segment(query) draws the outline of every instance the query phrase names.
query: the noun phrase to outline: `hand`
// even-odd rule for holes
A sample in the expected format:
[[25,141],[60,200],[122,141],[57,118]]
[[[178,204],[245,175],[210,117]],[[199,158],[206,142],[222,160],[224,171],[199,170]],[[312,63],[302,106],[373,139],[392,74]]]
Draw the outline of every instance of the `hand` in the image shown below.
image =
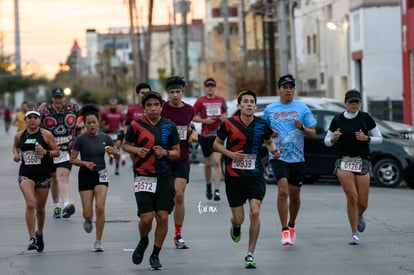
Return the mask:
[[94,171],[94,170],[96,166],[97,165],[93,162],[86,162],[85,167],[87,167],[90,171]]
[[302,130],[303,125],[300,121],[299,119],[295,118],[294,120],[295,128]]
[[136,153],[139,157],[144,158],[145,158],[150,150],[146,148],[142,147],[138,147],[137,149],[137,153]]
[[272,136],[273,137],[277,137],[278,136],[278,132],[274,129],[272,127],[272,133],[273,131]]
[[215,122],[215,117],[208,117],[204,119],[202,123],[204,124],[208,124],[208,125],[216,123]]
[[231,158],[232,159],[236,161],[240,161],[244,159],[244,155],[242,150],[237,151],[233,152],[232,151]]
[[158,158],[163,157],[161,156],[166,156],[168,154],[166,150],[160,146],[158,144],[157,146],[153,146],[154,153],[156,154]]
[[356,140],[361,141],[368,141],[368,136],[363,133],[361,129],[359,131],[355,132]]
[[333,143],[337,141],[338,141],[338,140],[342,134],[340,130],[340,128],[339,128],[333,133],[333,137],[332,139]]
[[277,159],[280,158],[281,153],[280,152],[278,149],[274,149],[276,150],[272,151],[272,157],[273,159]]
[[19,162],[21,159],[20,154],[14,154],[14,158],[13,158],[15,162]]

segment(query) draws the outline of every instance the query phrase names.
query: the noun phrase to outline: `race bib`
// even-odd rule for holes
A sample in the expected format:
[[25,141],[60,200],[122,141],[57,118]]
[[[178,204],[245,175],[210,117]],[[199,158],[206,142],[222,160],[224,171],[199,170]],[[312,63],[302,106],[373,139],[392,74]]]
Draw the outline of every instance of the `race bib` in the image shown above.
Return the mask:
[[181,140],[187,140],[187,126],[176,126],[177,128],[180,139]]
[[362,159],[359,157],[352,157],[354,158],[348,157],[343,157],[340,164],[340,169],[353,172],[361,172],[362,168]]
[[107,169],[103,169],[98,171],[99,177],[99,182],[103,183],[104,182],[109,182],[109,178],[108,174]]
[[208,103],[210,104],[206,104],[206,112],[207,116],[220,116],[221,114],[221,103]]
[[149,192],[154,193],[156,192],[157,182],[157,178],[155,177],[147,177],[139,176],[135,178],[134,187],[134,191],[137,192]]
[[54,164],[60,163],[64,162],[69,161],[70,158],[69,151],[60,151],[60,153],[58,157],[53,157],[53,160]]
[[244,158],[243,159],[239,161],[233,160],[232,163],[232,168],[236,169],[247,170],[254,170],[255,168],[256,159],[256,155],[250,154],[244,154]]
[[34,152],[36,151],[24,151],[26,152],[22,152],[22,157],[25,165],[40,165],[41,163],[41,158]]
[[115,141],[115,139],[116,141],[118,136],[117,133],[110,133],[107,135],[109,135],[111,139]]

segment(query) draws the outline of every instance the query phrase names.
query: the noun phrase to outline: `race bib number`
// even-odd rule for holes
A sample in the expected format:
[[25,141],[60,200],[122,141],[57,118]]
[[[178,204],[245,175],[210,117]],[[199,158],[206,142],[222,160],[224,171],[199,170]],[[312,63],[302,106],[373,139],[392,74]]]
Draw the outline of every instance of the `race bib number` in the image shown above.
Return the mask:
[[134,187],[135,192],[149,192],[154,193],[156,192],[157,182],[157,178],[155,177],[147,177],[139,176],[135,178]]
[[22,152],[22,157],[25,165],[40,165],[41,163],[41,158],[34,152],[36,151],[24,151],[26,152]]
[[111,133],[109,134],[108,134],[112,140],[115,140],[113,141],[117,140],[117,136],[118,137],[117,133]]
[[206,104],[206,110],[207,116],[220,116],[221,114],[221,103],[208,103],[210,104]]
[[53,160],[54,164],[60,163],[64,162],[69,161],[70,158],[69,151],[60,151],[60,153],[58,157],[53,157]]
[[180,140],[187,140],[187,126],[177,126],[177,128]]
[[99,171],[98,170],[99,178],[99,182],[103,183],[104,182],[109,182],[109,178],[108,174],[107,169],[103,169]]
[[255,168],[256,159],[256,155],[250,154],[245,154],[243,159],[239,161],[233,160],[232,163],[232,168],[236,169],[247,170],[254,170]]
[[359,157],[349,158],[351,157],[343,157],[340,164],[340,169],[353,172],[361,172],[362,168],[362,159]]

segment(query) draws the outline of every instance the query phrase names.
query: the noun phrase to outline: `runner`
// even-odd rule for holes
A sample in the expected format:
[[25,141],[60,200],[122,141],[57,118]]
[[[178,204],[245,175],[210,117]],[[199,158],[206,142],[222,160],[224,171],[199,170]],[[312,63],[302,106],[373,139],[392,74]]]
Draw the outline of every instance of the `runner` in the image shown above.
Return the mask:
[[42,127],[52,132],[54,136],[59,149],[60,149],[60,156],[53,158],[53,163],[51,163],[52,176],[51,185],[51,192],[54,205],[53,217],[57,219],[62,218],[68,218],[75,213],[75,208],[74,204],[70,202],[69,189],[69,177],[72,166],[70,162],[70,152],[74,138],[74,134],[77,118],[79,114],[80,108],[77,104],[69,103],[65,103],[65,96],[61,88],[55,88],[52,92],[52,104],[48,105],[44,103],[39,106],[39,111],[42,116]]
[[13,153],[15,162],[21,162],[18,178],[19,186],[26,203],[26,209],[25,218],[30,240],[27,249],[42,252],[44,248],[43,231],[45,219],[45,207],[49,191],[50,185],[49,157],[55,157],[59,156],[59,150],[53,136],[49,131],[40,128],[40,113],[35,110],[28,110],[25,115],[25,120],[27,125],[27,129],[17,132],[14,138]]
[[194,110],[192,106],[182,101],[184,93],[185,82],[182,77],[174,76],[167,79],[166,86],[168,93],[169,99],[163,106],[161,116],[175,123],[179,132],[180,140],[180,157],[176,160],[171,160],[171,168],[174,180],[175,194],[174,204],[175,202],[174,216],[175,232],[173,241],[177,249],[186,249],[188,248],[181,234],[185,214],[184,195],[187,183],[189,182],[190,167],[189,154],[189,144],[193,141],[197,139],[197,132],[192,129],[191,124],[194,114]]
[[[109,100],[110,105],[109,108],[105,109],[101,112],[101,127],[104,133],[108,134],[113,140],[117,149],[120,149],[121,143],[123,136],[123,127],[122,129],[123,121],[123,117],[122,113],[118,108],[118,103],[117,99],[113,98]],[[112,164],[114,158],[115,160],[115,175],[119,175],[120,154],[116,154],[112,159],[110,156],[110,164]]]
[[[216,95],[216,81],[212,78],[207,78],[204,82],[205,91],[206,95],[198,98],[194,105],[195,116],[193,121],[202,123],[202,127],[199,139],[200,146],[201,146],[204,158],[204,169],[206,184],[206,196],[208,200],[214,199],[216,201],[220,201],[220,190],[222,170],[221,167],[221,153],[214,151],[213,145],[219,125],[227,116],[227,106],[224,98]],[[212,178],[214,181],[214,195],[212,188]]]
[[[91,105],[87,105],[83,107],[81,112],[85,122],[86,132],[79,136],[75,141],[71,155],[71,163],[80,167],[78,175],[78,188],[81,199],[83,211],[82,215],[84,219],[83,226],[84,230],[89,234],[92,230],[93,208],[95,208],[96,216],[96,238],[94,244],[94,252],[103,252],[102,238],[105,222],[105,205],[109,181],[108,172],[105,165],[105,152],[112,156],[119,155],[118,149],[114,147],[114,143],[110,136],[99,132],[99,109]],[[77,159],[80,152],[81,159]],[[95,207],[92,206],[95,199]]]
[[[244,220],[244,204],[248,199],[250,208],[249,216],[250,220],[248,248],[245,258],[245,268],[256,268],[256,263],[254,259],[254,253],[260,229],[260,209],[265,193],[266,188],[263,176],[263,166],[258,155],[263,142],[274,159],[280,158],[280,153],[277,149],[272,139],[273,132],[268,123],[261,118],[255,117],[254,114],[256,107],[256,94],[252,91],[244,91],[239,94],[237,101],[240,112],[232,117],[225,120],[219,127],[214,144],[214,148],[225,156],[226,167],[225,172],[226,193],[229,205],[232,212],[230,235],[234,242],[239,242],[241,238],[241,226]],[[223,145],[226,140],[226,147]]]
[[134,154],[134,165],[135,179],[134,184],[135,196],[138,209],[140,240],[132,256],[132,260],[134,264],[140,264],[149,242],[148,234],[150,233],[154,216],[156,220],[156,225],[153,251],[150,257],[150,266],[152,270],[157,270],[164,269],[159,259],[159,254],[166,235],[168,230],[168,216],[171,212],[174,206],[174,199],[175,193],[173,180],[170,169],[169,160],[179,158],[180,154],[180,141],[176,126],[171,122],[161,117],[162,102],[162,98],[158,92],[151,91],[146,93],[142,98],[145,114],[142,118],[131,122],[126,134],[122,147],[123,151]]

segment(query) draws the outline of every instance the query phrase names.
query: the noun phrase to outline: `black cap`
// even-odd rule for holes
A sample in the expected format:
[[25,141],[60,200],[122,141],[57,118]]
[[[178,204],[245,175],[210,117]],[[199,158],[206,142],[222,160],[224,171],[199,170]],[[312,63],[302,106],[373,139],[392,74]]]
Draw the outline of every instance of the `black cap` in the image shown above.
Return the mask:
[[161,93],[159,93],[155,91],[151,91],[146,93],[145,93],[142,98],[142,105],[145,106],[145,103],[148,99],[153,98],[158,99],[162,105],[162,98],[160,94]]
[[204,82],[204,86],[214,86],[215,88],[216,84],[216,81],[212,78],[207,78]]
[[278,83],[278,87],[281,87],[287,84],[292,84],[290,85],[296,86],[294,77],[290,74],[286,74],[288,75],[284,75],[279,78]]
[[359,91],[355,90],[350,90],[346,92],[345,97],[345,102],[357,101],[361,101],[361,95]]
[[64,93],[62,89],[60,88],[56,88],[52,90],[52,97],[56,97],[59,96],[63,97],[64,95]]

